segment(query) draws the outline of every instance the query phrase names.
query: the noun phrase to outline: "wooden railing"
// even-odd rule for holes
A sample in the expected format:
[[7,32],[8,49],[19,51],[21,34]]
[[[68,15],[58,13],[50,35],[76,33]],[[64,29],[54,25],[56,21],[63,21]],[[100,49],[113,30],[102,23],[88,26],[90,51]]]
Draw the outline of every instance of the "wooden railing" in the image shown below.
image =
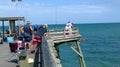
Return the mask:
[[[48,35],[48,39],[60,38],[64,38],[65,36],[65,31],[62,29],[56,29],[58,30],[54,30],[50,31],[52,30],[48,31],[48,34],[47,32]],[[78,29],[73,29],[72,34],[68,35],[68,37],[81,36],[79,33]]]

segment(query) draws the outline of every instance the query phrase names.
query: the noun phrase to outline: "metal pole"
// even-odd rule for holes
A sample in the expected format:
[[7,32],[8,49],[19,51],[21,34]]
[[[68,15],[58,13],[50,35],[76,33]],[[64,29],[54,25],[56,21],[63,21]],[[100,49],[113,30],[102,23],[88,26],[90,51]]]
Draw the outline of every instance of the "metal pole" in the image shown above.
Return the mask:
[[[19,14],[17,7],[19,2],[23,1],[21,0],[10,0],[15,4],[16,10],[16,12]],[[19,16],[19,15],[18,14],[18,16]]]

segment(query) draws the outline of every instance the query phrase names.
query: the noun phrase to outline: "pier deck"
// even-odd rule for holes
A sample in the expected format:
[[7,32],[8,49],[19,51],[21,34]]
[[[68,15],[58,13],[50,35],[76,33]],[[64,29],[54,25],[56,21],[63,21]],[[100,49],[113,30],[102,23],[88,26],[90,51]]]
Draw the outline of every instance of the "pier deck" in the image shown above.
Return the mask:
[[8,62],[9,54],[10,54],[9,45],[8,43],[2,43],[4,44],[0,44],[0,67],[16,67],[18,65],[17,62],[13,60],[14,61]]
[[[9,44],[6,42],[2,43],[4,44],[0,44],[0,67],[15,67],[19,66],[18,56],[17,55],[12,57],[10,61],[8,61],[9,59],[12,55],[12,53],[10,51]],[[34,60],[35,61],[34,59],[35,55],[36,54],[27,54],[27,63],[29,58],[30,58]],[[30,63],[28,67],[35,67],[33,65],[34,63],[31,64]],[[36,58],[37,58],[37,57],[36,56]],[[35,64],[36,64],[36,63],[35,62]],[[23,67],[24,67],[24,66],[23,65]]]

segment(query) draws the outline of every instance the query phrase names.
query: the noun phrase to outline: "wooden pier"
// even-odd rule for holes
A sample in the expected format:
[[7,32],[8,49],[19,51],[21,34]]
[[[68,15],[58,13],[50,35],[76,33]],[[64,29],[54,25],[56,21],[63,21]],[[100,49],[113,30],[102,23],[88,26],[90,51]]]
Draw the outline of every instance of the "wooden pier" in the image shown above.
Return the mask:
[[[64,34],[63,30],[59,31],[49,31],[47,34],[49,35],[46,37],[42,37],[42,42],[40,48],[36,54],[30,54],[26,53],[25,55],[26,55],[25,59],[20,59],[20,55],[19,54],[19,59],[18,63],[14,63],[14,64],[11,62],[7,62],[7,60],[9,56],[10,51],[9,49],[9,45],[8,43],[4,43],[0,45],[0,54],[1,52],[0,58],[1,62],[0,63],[0,67],[15,67],[19,65],[19,67],[62,67],[61,61],[58,48],[60,47],[58,46],[64,43],[66,43],[66,45],[70,46],[71,49],[77,54],[78,54],[79,59],[77,60],[80,60],[80,66],[77,67],[86,67],[86,66],[82,52],[80,46],[80,42],[84,40],[81,35],[80,35],[78,30],[76,29],[77,30],[73,30],[71,35],[65,36],[64,35]],[[28,63],[29,58],[33,59],[35,61],[31,63]],[[73,44],[74,43],[76,44]],[[10,65],[7,65],[8,64]]]
[[[43,67],[62,67],[62,66],[58,50],[57,48],[60,47],[58,46],[64,43],[68,44],[69,45],[72,50],[73,48],[73,52],[74,50],[78,55],[80,62],[80,66],[77,67],[86,67],[84,59],[80,46],[80,41],[83,41],[84,40],[80,34],[79,33],[77,29],[73,31],[72,30],[72,34],[67,36],[64,36],[64,34],[63,30],[59,31],[55,32],[57,31],[50,31],[49,30],[48,35],[45,39],[43,36],[42,49],[41,47],[42,51]],[[72,44],[71,42],[75,42],[77,44]]]

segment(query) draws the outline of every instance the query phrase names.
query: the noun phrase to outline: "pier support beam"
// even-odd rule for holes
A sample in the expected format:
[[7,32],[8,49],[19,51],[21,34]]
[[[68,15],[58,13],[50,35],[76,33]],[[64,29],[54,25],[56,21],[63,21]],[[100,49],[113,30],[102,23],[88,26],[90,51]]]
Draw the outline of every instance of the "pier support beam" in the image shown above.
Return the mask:
[[15,33],[15,20],[10,20],[9,23],[9,30],[10,34]]
[[76,42],[75,40],[75,45],[73,47],[72,43],[68,42],[66,42],[71,48],[71,49],[77,53],[80,61],[80,67],[86,67],[84,59],[80,45],[80,43],[78,39]]
[[83,55],[82,54],[81,47],[80,46],[80,42],[78,41],[76,41],[76,44],[77,48],[76,46],[77,51],[81,54],[79,56],[78,54],[80,61],[80,67],[86,67]]

